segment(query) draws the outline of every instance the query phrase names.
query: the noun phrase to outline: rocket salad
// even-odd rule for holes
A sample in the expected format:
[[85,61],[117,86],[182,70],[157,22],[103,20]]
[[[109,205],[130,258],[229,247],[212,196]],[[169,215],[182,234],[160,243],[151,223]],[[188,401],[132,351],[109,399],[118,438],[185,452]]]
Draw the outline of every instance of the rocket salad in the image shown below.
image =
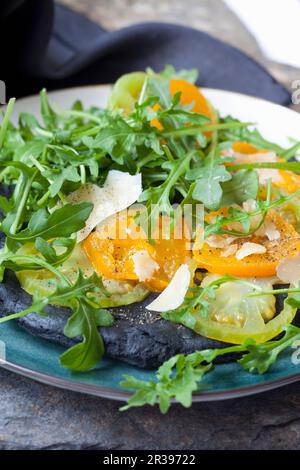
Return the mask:
[[[60,358],[61,366],[76,371],[86,371],[96,366],[106,351],[98,327],[114,325],[113,308],[140,302],[152,293],[157,295],[145,308],[159,313],[164,320],[182,325],[205,337],[226,343],[223,348],[196,351],[189,355],[179,354],[166,360],[159,369],[155,381],[147,382],[126,376],[121,385],[135,392],[125,408],[159,402],[161,411],[166,413],[173,397],[185,406],[191,405],[192,393],[197,390],[204,374],[211,370],[217,357],[234,352],[239,354],[238,364],[249,372],[264,373],[277,359],[278,355],[300,337],[300,328],[293,325],[300,302],[300,164],[295,157],[300,149],[299,141],[286,148],[266,140],[252,123],[240,121],[231,116],[221,117],[195,84],[198,74],[193,70],[176,71],[168,65],[162,73],[149,70],[124,75],[114,84],[107,108],[92,107],[85,110],[79,100],[68,110],[51,107],[46,90],[40,92],[41,120],[29,113],[20,113],[17,127],[10,121],[15,99],[9,101],[0,129],[1,230],[5,239],[0,255],[0,276],[4,283],[6,270],[14,271],[22,288],[32,296],[32,306],[0,318],[1,323],[33,313],[46,316],[49,304],[70,309],[63,334],[69,338],[80,338],[80,342],[65,351]],[[282,308],[278,310],[277,295],[285,295]]]

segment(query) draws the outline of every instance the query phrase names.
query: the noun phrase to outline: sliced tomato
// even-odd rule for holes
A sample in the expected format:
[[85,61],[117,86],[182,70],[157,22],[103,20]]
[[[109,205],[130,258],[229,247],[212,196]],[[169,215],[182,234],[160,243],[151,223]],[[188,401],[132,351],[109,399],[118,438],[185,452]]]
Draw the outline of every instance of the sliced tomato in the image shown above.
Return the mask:
[[[270,295],[254,297],[249,296],[254,292],[254,289],[271,290],[275,279],[269,278],[258,279],[256,278],[250,278],[246,280],[250,283],[245,284],[229,281],[218,287],[215,291],[215,297],[210,302],[208,316],[204,318],[196,313],[197,319],[197,324],[196,329],[198,333],[216,340],[237,344],[242,343],[245,339],[250,337],[260,342],[265,342],[275,337],[281,332],[284,325],[291,323],[297,310],[286,304],[284,308],[276,317],[276,300],[274,295]],[[221,276],[214,274],[208,274],[204,279],[201,285],[204,287],[216,280]]]
[[[249,237],[239,237],[233,242],[237,245],[237,249],[241,248],[244,243],[249,242],[256,243],[262,245],[266,248],[266,253],[260,254],[252,254],[242,259],[238,260],[234,254],[227,257],[222,256],[223,249],[211,247],[208,243],[204,242],[201,247],[194,249],[193,254],[199,268],[203,268],[212,273],[225,274],[229,274],[242,277],[266,277],[275,275],[278,263],[283,259],[292,257],[300,252],[300,237],[292,225],[287,222],[275,210],[270,210],[267,215],[266,220],[272,223],[281,235],[279,239],[271,241],[264,237],[253,235]],[[210,217],[214,215],[218,215],[218,213],[211,213]]]
[[147,76],[145,72],[133,72],[131,73],[125,74],[118,79],[114,85],[109,99],[108,106],[111,109],[122,109],[126,114],[130,114],[133,110],[135,104],[138,99],[143,85],[146,77]]
[[[111,231],[109,225],[117,221],[112,219],[101,227],[100,231],[92,232],[82,245],[84,250],[90,261],[98,273],[111,279],[128,280],[139,280],[135,272],[132,255],[140,251],[146,251],[149,255],[159,266],[150,278],[145,281],[145,285],[152,291],[162,291],[168,284],[181,264],[183,264],[191,256],[187,244],[188,240],[182,237],[178,239],[171,234],[170,239],[159,238],[155,238],[152,244],[148,241],[143,231],[135,224],[133,215],[126,219],[127,226],[121,228],[116,237],[108,235]],[[117,220],[123,219],[121,214]]]
[[284,309],[279,314],[265,324],[260,314],[248,315],[244,326],[239,326],[221,323],[211,318],[204,318],[198,314],[197,319],[197,324],[195,330],[197,333],[209,338],[224,342],[236,344],[241,344],[246,338],[251,338],[258,342],[263,343],[274,338],[283,331],[283,327],[293,321],[297,310],[286,303]]

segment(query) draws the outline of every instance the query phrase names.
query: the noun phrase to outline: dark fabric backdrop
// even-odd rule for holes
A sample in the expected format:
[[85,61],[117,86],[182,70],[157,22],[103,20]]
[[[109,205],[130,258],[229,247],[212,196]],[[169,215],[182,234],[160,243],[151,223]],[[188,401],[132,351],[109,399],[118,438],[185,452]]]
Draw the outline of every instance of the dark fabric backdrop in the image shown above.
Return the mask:
[[0,28],[1,54],[0,79],[6,82],[8,97],[25,95],[34,93],[45,86],[49,89],[66,87],[75,85],[113,82],[121,74],[149,66],[158,71],[168,62],[178,68],[195,67],[200,71],[198,85],[237,91],[265,98],[280,104],[289,104],[290,100],[288,92],[259,65],[240,51],[200,31],[176,25],[161,23],[147,23],[134,25],[114,32],[107,32],[81,15],[55,3],[51,0],[0,0]]

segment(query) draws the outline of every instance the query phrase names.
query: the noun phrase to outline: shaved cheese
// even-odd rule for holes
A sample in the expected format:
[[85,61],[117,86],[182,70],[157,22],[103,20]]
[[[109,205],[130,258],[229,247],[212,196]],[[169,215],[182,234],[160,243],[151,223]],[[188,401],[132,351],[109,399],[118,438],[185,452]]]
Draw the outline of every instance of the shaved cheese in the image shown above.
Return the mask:
[[240,260],[244,258],[253,254],[261,254],[266,253],[266,249],[263,245],[255,243],[249,242],[245,242],[242,246],[236,253],[236,257],[239,261]]
[[[267,219],[266,219],[258,230],[255,231],[255,235],[262,237],[267,237],[271,242],[280,238],[280,232],[276,228],[273,222]],[[249,199],[243,203],[243,209],[247,212],[251,212],[255,211],[256,207],[256,201],[253,199]],[[251,228],[258,226],[261,220],[261,215],[251,216]]]
[[237,244],[233,244],[231,245],[221,253],[221,257],[227,257],[235,254],[238,248],[238,246]]
[[[253,212],[256,210],[257,206],[256,200],[252,199],[248,199],[250,200],[244,201],[242,206],[245,211],[249,213]],[[252,215],[250,218],[250,225],[251,229],[256,228],[259,224],[261,220],[261,215],[257,214],[258,215]],[[242,224],[239,225],[241,226],[240,231],[244,230]]]
[[69,195],[67,199],[69,203],[77,204],[83,202],[91,202],[94,206],[84,228],[77,233],[77,241],[80,242],[85,239],[94,228],[101,222],[107,218],[127,208],[131,205],[136,202],[142,192],[141,173],[133,176],[128,173],[115,170],[111,170],[108,174],[104,186],[101,188],[94,184],[88,183],[82,186],[77,190]]
[[142,250],[132,254],[131,259],[133,260],[135,273],[138,277],[139,281],[142,282],[146,281],[152,277],[154,272],[159,269],[159,265],[154,261],[146,250]]
[[151,303],[145,308],[152,311],[160,312],[164,312],[169,310],[173,310],[179,307],[183,302],[186,294],[188,290],[191,278],[191,275],[189,267],[187,264],[182,264],[177,270],[174,276],[169,284],[159,296]]
[[282,260],[278,265],[276,270],[278,278],[283,282],[286,283],[293,284],[297,284],[300,280],[300,255],[298,255],[292,258]]
[[265,185],[269,182],[267,181],[270,180],[274,183],[280,183],[284,181],[280,174],[279,170],[275,169],[258,169],[259,182],[261,185]]
[[67,197],[68,202],[72,204],[79,204],[83,202],[89,202],[93,204],[93,208],[87,220],[86,219],[85,227],[77,233],[77,242],[80,242],[86,238],[93,229],[97,223],[95,223],[97,208],[102,197],[102,193],[103,189],[92,183],[87,183],[72,193]]
[[266,219],[261,226],[255,233],[255,235],[263,237],[263,235],[267,237],[269,241],[279,240],[281,236],[279,231],[275,227],[274,223],[267,219]]
[[281,235],[279,231],[277,230],[275,226],[272,222],[268,221],[269,223],[267,227],[266,228],[266,235],[269,240],[272,241],[280,239]]

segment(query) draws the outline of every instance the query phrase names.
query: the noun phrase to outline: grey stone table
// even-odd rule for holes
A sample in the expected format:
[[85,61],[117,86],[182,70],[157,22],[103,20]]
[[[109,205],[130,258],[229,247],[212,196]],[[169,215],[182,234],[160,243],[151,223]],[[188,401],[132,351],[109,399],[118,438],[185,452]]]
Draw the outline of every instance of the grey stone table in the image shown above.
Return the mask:
[[257,396],[227,401],[197,404],[187,410],[175,405],[166,416],[161,416],[157,408],[132,409],[125,413],[118,412],[119,403],[113,401],[67,392],[34,382],[0,370],[0,397],[1,403],[0,426],[0,449],[98,449],[111,450],[124,449],[171,450],[190,449],[300,449],[300,383]]
[[[187,410],[175,405],[166,416],[161,416],[157,408],[146,407],[122,413],[118,411],[119,403],[108,400],[68,392],[37,383],[0,369],[0,449],[154,449],[300,449],[300,383],[252,397],[220,402],[196,404]],[[237,45],[266,66],[288,89],[293,79],[300,78],[300,70],[275,64],[265,59],[254,40],[237,19],[226,7],[221,0],[139,0],[61,0],[61,2],[82,12],[108,29],[114,29],[139,21],[156,20],[180,23],[204,30],[232,44]]]

